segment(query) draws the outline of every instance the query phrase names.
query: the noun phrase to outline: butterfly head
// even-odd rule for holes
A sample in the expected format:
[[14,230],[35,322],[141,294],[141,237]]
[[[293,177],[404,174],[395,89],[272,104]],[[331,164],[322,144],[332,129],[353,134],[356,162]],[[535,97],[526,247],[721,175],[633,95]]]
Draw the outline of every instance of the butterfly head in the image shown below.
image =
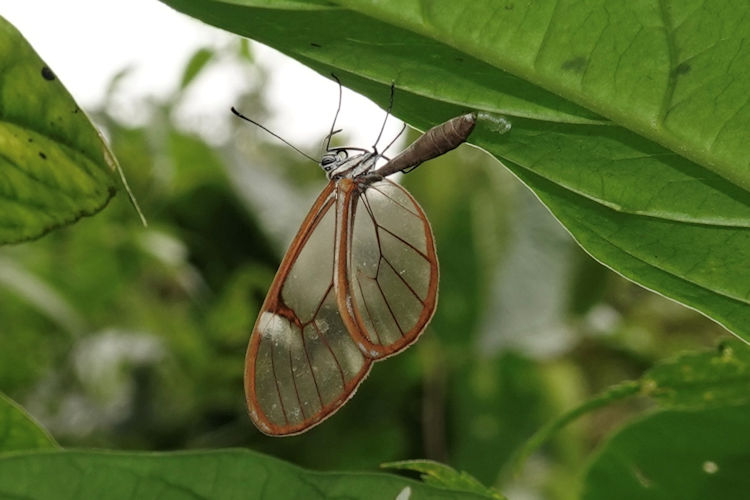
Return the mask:
[[319,163],[322,169],[328,174],[336,169],[336,167],[345,161],[348,157],[348,152],[344,149],[339,150],[331,150],[324,153]]
[[[348,148],[347,147],[328,149],[322,156],[319,164],[326,174],[329,179],[346,178],[354,178],[367,173],[373,170],[377,161],[380,156],[378,153],[356,148]],[[353,152],[356,154],[349,154]]]

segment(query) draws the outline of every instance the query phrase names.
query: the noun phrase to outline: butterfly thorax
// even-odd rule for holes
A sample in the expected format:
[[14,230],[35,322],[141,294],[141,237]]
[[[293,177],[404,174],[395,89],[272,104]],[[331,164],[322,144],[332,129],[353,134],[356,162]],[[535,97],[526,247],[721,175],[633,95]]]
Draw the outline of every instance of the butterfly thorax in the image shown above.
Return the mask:
[[[327,177],[332,180],[343,178],[348,178],[353,179],[369,173],[373,171],[376,165],[377,161],[381,156],[379,153],[353,148],[335,148],[324,153],[319,163],[321,167],[326,173]],[[355,151],[356,154],[350,156],[350,151]]]

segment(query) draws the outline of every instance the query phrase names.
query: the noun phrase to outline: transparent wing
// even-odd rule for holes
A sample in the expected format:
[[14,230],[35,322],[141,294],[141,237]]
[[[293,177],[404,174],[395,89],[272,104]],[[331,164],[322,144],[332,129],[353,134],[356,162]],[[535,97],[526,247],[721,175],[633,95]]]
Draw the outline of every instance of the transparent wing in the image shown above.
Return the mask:
[[272,435],[294,434],[305,431],[331,414],[348,399],[368,372],[372,363],[356,345],[340,315],[334,285],[336,222],[336,194],[333,183],[329,183],[316,201],[286,254],[279,269],[254,327],[246,358],[245,385],[248,407],[253,421],[262,432]]
[[428,323],[436,307],[438,282],[438,264],[431,228],[421,207],[403,187],[386,179],[369,185],[362,193],[355,183],[346,188],[345,203],[340,212],[346,221],[339,251],[339,307],[350,330],[358,345],[368,357],[375,358],[392,354],[404,348],[416,340]]

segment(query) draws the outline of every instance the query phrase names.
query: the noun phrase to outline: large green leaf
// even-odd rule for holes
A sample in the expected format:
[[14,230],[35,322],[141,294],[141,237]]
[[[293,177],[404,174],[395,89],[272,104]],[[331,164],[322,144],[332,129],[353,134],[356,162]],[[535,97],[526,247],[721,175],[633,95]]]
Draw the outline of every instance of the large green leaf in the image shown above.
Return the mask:
[[85,215],[93,214],[102,208],[115,193],[114,171],[115,162],[106,145],[84,112],[80,109],[50,68],[43,62],[17,30],[0,16],[0,153],[0,244],[31,239],[39,236],[58,226],[70,223]]
[[606,442],[591,464],[585,481],[583,498],[587,500],[611,500],[628,499],[657,500],[678,499],[685,500],[714,498],[726,500],[747,498],[750,487],[748,468],[750,461],[750,405],[707,409],[697,411],[665,411],[653,414],[626,427]]
[[262,498],[275,499],[297,498],[312,499],[340,498],[359,499],[406,498],[413,500],[424,499],[474,499],[489,498],[478,494],[436,487],[393,475],[378,473],[325,473],[309,471],[269,457],[242,450],[162,454],[156,453],[125,453],[70,451],[20,454],[0,458],[0,496],[4,498],[50,499],[60,500],[85,498],[130,499],[134,498],[191,499],[199,498],[234,499]]
[[[162,0],[177,9],[215,25],[275,47],[325,75],[334,71],[346,85],[382,103],[387,102],[388,87],[393,80],[398,88],[393,113],[422,129],[469,109],[485,112],[470,141],[492,153],[529,185],[589,253],[630,279],[699,310],[750,341],[750,193],[750,141],[745,140],[750,120],[749,49],[742,43],[750,34],[750,4],[726,0],[708,3],[691,0],[654,2],[570,1],[507,2],[389,1],[343,0],[339,2]],[[511,131],[502,135],[493,120],[499,114],[511,121]]]
[[13,451],[52,448],[56,447],[56,443],[49,434],[36,423],[21,407],[0,392],[0,454]]

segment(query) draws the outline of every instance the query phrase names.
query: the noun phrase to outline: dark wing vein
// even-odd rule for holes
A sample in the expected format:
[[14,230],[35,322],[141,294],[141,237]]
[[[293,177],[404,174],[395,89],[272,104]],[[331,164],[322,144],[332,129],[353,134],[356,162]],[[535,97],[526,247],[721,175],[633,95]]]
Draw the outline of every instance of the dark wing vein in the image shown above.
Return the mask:
[[421,299],[417,293],[408,282],[396,269],[387,258],[381,257],[382,260],[385,261],[394,273],[399,279],[424,307],[425,301]]
[[[376,337],[379,344],[383,345],[383,342],[379,333],[373,316],[370,310],[368,302],[365,298],[365,294],[361,284],[359,273],[358,272],[357,282],[366,312],[372,326],[373,331]],[[365,276],[366,279],[371,280],[373,279],[368,276]]]
[[272,347],[270,350],[272,371],[274,374],[274,380],[278,398],[285,421],[288,425],[289,422],[286,410],[284,405],[278,378],[276,375],[276,371],[274,355],[274,350]]
[[[417,212],[413,210],[413,208],[406,206],[400,201],[395,199],[384,191],[377,185],[370,185],[367,189],[372,189],[376,191],[396,205],[402,208],[416,217],[422,219],[421,215]],[[397,186],[394,182],[393,184]],[[365,194],[366,197],[366,191]]]

